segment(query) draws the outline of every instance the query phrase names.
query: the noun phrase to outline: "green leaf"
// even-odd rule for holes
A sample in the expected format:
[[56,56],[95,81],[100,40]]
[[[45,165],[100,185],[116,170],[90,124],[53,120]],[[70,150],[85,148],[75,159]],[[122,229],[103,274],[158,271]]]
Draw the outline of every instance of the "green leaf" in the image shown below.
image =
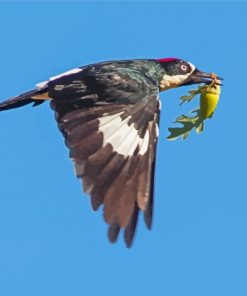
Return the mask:
[[202,90],[206,87],[204,85],[200,85],[199,84],[198,89],[195,89],[188,91],[189,95],[185,95],[180,97],[181,101],[179,105],[181,105],[186,102],[191,102],[189,101],[193,100],[196,95],[201,94]]
[[[189,112],[195,116],[191,116],[182,115],[177,118],[174,122],[179,124],[182,126],[180,127],[176,127],[168,128],[170,134],[167,138],[167,139],[172,140],[174,140],[180,137],[184,140],[188,137],[190,133],[193,128],[195,129],[196,133],[200,133],[203,132],[204,128],[204,120],[207,118],[202,118],[200,115],[200,108],[195,109]],[[197,95],[202,93],[208,85],[204,84],[206,85],[199,85],[197,89],[192,90],[188,91],[189,95],[182,96],[181,99],[180,105],[181,105],[186,102],[190,102]],[[212,114],[210,117],[214,116]]]
[[199,135],[202,131],[203,133],[204,127],[204,123],[202,120],[197,127],[196,126],[195,130]]
[[198,119],[198,117],[192,118],[194,117],[190,117],[183,115],[180,116],[180,117],[176,119],[175,123],[179,123],[183,126],[181,127],[168,128],[170,135],[166,138],[170,140],[174,140],[177,138],[181,136],[183,138],[181,139],[186,139],[191,131],[195,126]]

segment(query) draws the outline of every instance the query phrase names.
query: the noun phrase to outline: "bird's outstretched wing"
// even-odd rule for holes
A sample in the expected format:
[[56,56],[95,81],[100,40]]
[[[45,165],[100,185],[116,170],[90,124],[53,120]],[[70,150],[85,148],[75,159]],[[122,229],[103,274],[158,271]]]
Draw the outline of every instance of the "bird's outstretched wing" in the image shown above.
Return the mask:
[[[60,89],[60,97],[55,97],[50,88],[53,98],[51,106],[55,110],[59,128],[65,137],[65,142],[70,150],[70,157],[74,160],[76,175],[82,179],[84,191],[91,196],[92,207],[96,211],[102,204],[104,208],[104,217],[109,226],[108,238],[115,243],[121,228],[124,228],[124,237],[127,247],[131,245],[135,232],[139,210],[143,211],[146,225],[150,229],[152,221],[155,154],[158,135],[159,111],[159,105],[158,92],[150,94],[138,89],[138,100],[133,103],[128,100],[122,94],[114,101],[114,96],[105,89],[104,97],[100,96],[104,93],[99,88],[97,93],[91,91],[77,97],[73,91],[72,99],[65,86],[66,92],[63,96]],[[113,90],[116,94],[123,90],[114,87]],[[125,81],[125,87],[130,91],[131,87]],[[134,95],[129,91],[127,95]],[[57,87],[59,83],[53,83]],[[131,81],[132,85],[137,82]],[[69,82],[72,88],[73,83]],[[111,100],[107,100],[110,96]]]

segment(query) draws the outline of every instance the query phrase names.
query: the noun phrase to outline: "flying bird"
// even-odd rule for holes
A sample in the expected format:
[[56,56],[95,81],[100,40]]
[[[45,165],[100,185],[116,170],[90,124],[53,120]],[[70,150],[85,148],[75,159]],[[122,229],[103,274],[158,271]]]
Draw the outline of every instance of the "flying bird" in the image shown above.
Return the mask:
[[82,180],[84,191],[91,196],[92,209],[96,210],[103,204],[105,222],[109,223],[108,236],[110,241],[115,242],[121,229],[124,229],[124,239],[127,247],[131,246],[135,233],[139,211],[143,211],[145,224],[149,230],[152,224],[153,209],[154,179],[156,149],[159,130],[159,120],[161,105],[159,98],[159,92],[186,85],[212,81],[216,77],[210,73],[206,73],[199,70],[191,63],[177,58],[164,58],[162,59],[144,59],[102,62],[76,68],[37,84],[35,89],[0,103],[0,111],[21,107],[32,102],[34,107],[49,100],[60,130],[64,136],[66,145],[74,162],[76,175]]

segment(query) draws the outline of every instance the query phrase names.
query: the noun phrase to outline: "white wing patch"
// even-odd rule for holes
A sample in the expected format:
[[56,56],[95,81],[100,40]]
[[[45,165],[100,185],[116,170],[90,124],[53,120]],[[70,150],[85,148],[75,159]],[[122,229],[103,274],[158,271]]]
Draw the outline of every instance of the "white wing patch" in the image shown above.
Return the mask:
[[65,76],[72,74],[78,73],[79,72],[83,70],[80,68],[75,68],[70,70],[55,76],[49,78],[49,80],[43,81],[36,84],[36,88],[39,90],[43,89],[44,88],[48,85],[49,81],[53,81],[54,80],[62,77]]
[[149,140],[149,131],[147,130],[143,139],[138,135],[138,131],[135,127],[133,122],[130,126],[128,122],[132,116],[129,116],[123,120],[121,116],[123,112],[113,115],[109,115],[99,118],[100,123],[99,126],[99,131],[103,133],[103,146],[106,146],[107,142],[113,146],[113,150],[120,154],[124,155],[125,157],[132,156],[138,145],[140,149],[139,154],[143,155],[147,152],[148,148]]
[[141,148],[139,154],[143,155],[148,150],[149,142],[149,131],[147,130],[145,134],[144,139],[142,139]]
[[155,128],[156,136],[158,139],[159,135],[159,127],[157,123],[155,123]]
[[37,89],[40,90],[46,87],[49,81],[42,81],[44,82],[37,83],[36,86]]
[[75,68],[73,69],[72,69],[63,73],[60,74],[56,76],[51,77],[49,80],[51,81],[62,77],[65,76],[72,74],[78,73],[79,72],[83,70],[80,68]]

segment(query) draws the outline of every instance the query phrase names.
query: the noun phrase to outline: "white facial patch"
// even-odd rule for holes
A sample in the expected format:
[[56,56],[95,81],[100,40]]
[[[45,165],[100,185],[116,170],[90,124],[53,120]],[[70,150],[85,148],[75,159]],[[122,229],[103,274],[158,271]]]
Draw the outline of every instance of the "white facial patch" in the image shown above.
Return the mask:
[[195,70],[195,66],[192,64],[188,62],[191,68],[191,71],[188,73],[184,74],[180,74],[171,76],[166,74],[165,75],[164,74],[160,83],[160,86],[161,90],[165,90],[176,87],[182,84],[191,74]]
[[122,112],[117,114],[105,116],[99,119],[100,122],[99,127],[99,131],[103,133],[103,147],[108,143],[112,145],[114,151],[125,156],[125,157],[132,156],[138,145],[140,149],[139,154],[142,155],[146,153],[148,149],[149,143],[149,131],[147,130],[145,134],[144,138],[140,138],[138,131],[135,127],[133,122],[130,126],[128,123],[131,117],[129,115],[124,121],[121,117]]
[[192,63],[188,62],[188,63],[190,66],[192,70],[191,71],[189,74],[190,76],[191,72],[192,74],[195,69],[195,67]]

